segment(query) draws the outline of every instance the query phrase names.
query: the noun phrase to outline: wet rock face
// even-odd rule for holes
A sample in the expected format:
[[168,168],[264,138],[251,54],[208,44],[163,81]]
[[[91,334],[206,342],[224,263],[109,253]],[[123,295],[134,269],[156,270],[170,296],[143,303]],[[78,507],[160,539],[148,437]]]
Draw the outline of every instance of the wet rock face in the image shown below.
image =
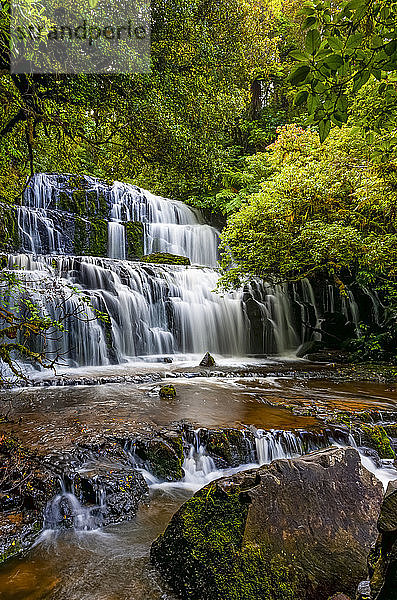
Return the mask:
[[219,480],[202,489],[175,514],[165,532],[153,544],[151,554],[153,562],[182,598],[201,600],[251,600],[256,597],[272,600],[324,600],[341,591],[354,597],[358,582],[365,577],[367,553],[376,536],[376,522],[383,495],[382,485],[370,473],[363,468],[357,450],[332,448],[293,460],[279,460],[257,469]]
[[48,501],[59,491],[59,482],[56,476],[40,465],[34,456],[25,450],[18,440],[10,436],[0,435],[0,563],[14,555],[29,547],[42,527],[44,510]]
[[135,517],[139,504],[148,496],[148,487],[141,473],[133,470],[129,472],[125,470],[99,470],[96,472],[91,472],[80,475],[79,490],[81,499],[84,504],[94,504],[99,505],[100,509],[101,524],[105,525],[131,519]]
[[368,562],[372,600],[394,600],[397,596],[397,481],[389,482],[389,485],[382,506],[377,526],[378,526],[379,535],[376,543],[369,556]]
[[209,367],[215,366],[215,360],[209,352],[207,352],[204,356],[198,366]]
[[178,480],[182,479],[184,474],[182,467],[184,457],[182,439],[177,433],[169,432],[171,433],[165,433],[160,437],[154,437],[147,439],[137,439],[135,452],[138,458],[140,458],[148,469],[154,476],[164,480]]

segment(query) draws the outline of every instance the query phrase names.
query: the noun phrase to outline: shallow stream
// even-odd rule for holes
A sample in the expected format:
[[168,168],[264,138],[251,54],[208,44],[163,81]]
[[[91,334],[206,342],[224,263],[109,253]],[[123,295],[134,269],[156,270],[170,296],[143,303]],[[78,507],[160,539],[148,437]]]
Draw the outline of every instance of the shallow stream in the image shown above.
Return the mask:
[[[179,369],[175,366],[163,366],[161,384],[171,382],[178,394],[174,400],[160,400],[158,393],[160,382],[124,383],[111,383],[99,385],[76,385],[72,387],[30,387],[4,392],[1,399],[12,404],[13,429],[31,446],[43,452],[65,448],[94,434],[139,429],[145,424],[163,426],[185,418],[197,426],[252,426],[259,428],[292,431],[296,429],[323,430],[322,422],[312,412],[314,406],[324,411],[345,408],[351,411],[372,409],[397,410],[397,391],[394,385],[337,380],[310,369],[306,363],[270,363],[262,360],[240,371],[232,363],[218,376],[203,376],[192,368]],[[203,471],[187,473],[184,482],[163,484],[155,481],[151,487],[149,504],[140,507],[135,520],[91,531],[44,531],[33,549],[24,557],[11,560],[0,569],[0,599],[8,600],[175,600],[173,596],[150,565],[148,556],[151,543],[165,527],[174,512],[199,487],[222,472],[205,472],[209,467],[203,464]],[[145,367],[144,374],[160,372],[157,364]],[[397,474],[387,467],[383,474],[390,478]],[[136,366],[130,371],[136,375],[139,370]],[[289,408],[295,406],[295,413]]]

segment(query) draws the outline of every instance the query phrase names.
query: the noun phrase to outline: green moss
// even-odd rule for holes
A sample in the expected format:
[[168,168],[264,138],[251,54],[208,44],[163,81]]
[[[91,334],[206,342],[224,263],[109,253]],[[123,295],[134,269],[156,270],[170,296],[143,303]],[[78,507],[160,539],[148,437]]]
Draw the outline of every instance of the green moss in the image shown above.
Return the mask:
[[184,458],[183,453],[183,448],[180,444],[175,444],[161,438],[154,438],[147,442],[141,443],[137,442],[136,453],[142,460],[146,462],[151,472],[157,477],[161,479],[170,481],[183,479],[184,473],[182,466]]
[[0,564],[4,563],[4,562],[13,557],[21,553],[23,549],[22,543],[18,540],[13,540],[13,541],[9,543],[9,545],[5,547],[2,553],[0,553]]
[[176,397],[176,390],[174,386],[172,385],[165,385],[167,386],[162,386],[160,389],[159,394],[162,399],[172,399]]
[[188,257],[166,253],[154,253],[142,257],[143,262],[162,264],[187,265],[191,265],[190,260]]
[[74,253],[78,255],[107,256],[108,236],[108,229],[107,222],[102,219],[98,219],[90,221],[77,216],[75,218],[74,247]]
[[383,428],[387,435],[393,437],[393,438],[397,438],[397,424],[391,424],[387,425],[384,425]]
[[224,432],[220,431],[211,431],[208,436],[206,443],[206,448],[208,453],[212,456],[217,456],[225,460],[229,466],[232,462],[233,458],[229,440]]
[[[198,599],[211,598],[211,600],[251,600],[256,597],[265,600],[296,600],[297,584],[282,556],[268,556],[265,549],[257,545],[244,543],[244,535],[249,505],[243,490],[235,484],[227,491],[219,488],[217,484],[213,483],[195,494],[180,510],[173,519],[170,526],[174,531],[168,531],[155,542],[152,548],[152,558],[163,573],[170,579],[177,590],[186,598],[186,590],[194,590],[192,598]],[[176,561],[177,556],[183,556],[183,560]],[[161,561],[156,560],[157,555],[161,556]]]
[[376,425],[368,426],[370,425],[362,425],[361,430],[364,434],[372,447],[376,450],[381,458],[388,458],[390,459],[395,458],[395,454],[391,446],[390,440],[385,430],[382,426]]
[[79,186],[73,186],[73,182],[70,181],[70,190],[67,191],[63,190],[59,192],[59,196],[57,206],[58,209],[84,217],[92,218],[94,216],[98,219],[109,219],[109,207],[103,194],[97,192],[97,190],[87,190],[80,182]]
[[124,225],[126,233],[126,244],[127,250],[126,254],[128,259],[139,259],[143,257],[144,253],[144,228],[143,223],[139,222],[126,222],[122,225]]
[[4,204],[0,204],[0,251],[12,252],[18,250],[20,246],[20,242],[19,229],[17,219],[17,214],[15,208]]

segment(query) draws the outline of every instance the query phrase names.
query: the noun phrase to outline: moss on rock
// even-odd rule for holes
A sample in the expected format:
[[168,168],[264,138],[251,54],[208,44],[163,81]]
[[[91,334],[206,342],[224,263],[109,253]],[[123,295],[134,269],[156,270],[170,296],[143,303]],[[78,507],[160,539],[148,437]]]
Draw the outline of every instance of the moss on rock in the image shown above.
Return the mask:
[[[160,536],[152,546],[151,558],[163,574],[172,569],[174,575],[173,585],[183,598],[211,598],[211,600],[251,600],[255,598],[278,600],[295,600],[295,583],[282,557],[278,555],[265,557],[263,549],[255,544],[243,544],[244,535],[249,506],[243,489],[237,485],[226,491],[214,483],[200,491],[175,514],[168,528],[175,529],[171,549],[169,536]],[[170,562],[165,564],[163,559],[158,563],[157,556],[161,553],[164,558],[164,552],[169,552]],[[264,569],[268,560],[272,564],[272,569]],[[183,560],[177,567],[176,554]],[[187,589],[194,591],[190,596],[185,593]]]
[[385,430],[382,426],[378,425],[362,425],[360,429],[363,434],[364,439],[361,442],[369,446],[374,449],[378,452],[380,458],[391,459],[395,458],[395,453],[391,446],[390,440]]
[[160,388],[159,393],[160,397],[163,399],[172,399],[176,397],[176,390],[174,386],[172,385],[165,385]]
[[102,219],[97,219],[90,221],[76,215],[75,219],[74,240],[74,252],[76,255],[107,256],[108,238],[108,226],[106,221]]
[[143,256],[142,259],[143,262],[162,264],[185,265],[190,265],[191,263],[189,258],[184,256],[176,255],[168,253],[162,253],[158,252]]
[[14,207],[4,204],[0,204],[0,251],[10,252],[17,251],[20,246],[20,238],[16,211]]
[[143,257],[144,253],[144,228],[143,223],[139,222],[130,222],[132,221],[123,223],[125,228],[126,238],[126,255],[128,259],[139,259]]
[[369,472],[362,468],[358,452],[353,449],[333,448],[292,460],[276,460],[270,465],[217,480],[199,491],[178,510],[164,532],[152,545],[151,554],[152,561],[183,600],[251,600],[256,597],[265,600],[322,600],[342,589],[351,594],[365,573],[368,550],[375,539],[375,523],[383,494],[382,486]]
[[157,437],[143,441],[138,440],[136,444],[136,455],[143,460],[150,471],[157,477],[161,479],[170,481],[183,479],[184,473],[182,467],[184,458],[182,445],[175,443],[174,439],[172,441]]

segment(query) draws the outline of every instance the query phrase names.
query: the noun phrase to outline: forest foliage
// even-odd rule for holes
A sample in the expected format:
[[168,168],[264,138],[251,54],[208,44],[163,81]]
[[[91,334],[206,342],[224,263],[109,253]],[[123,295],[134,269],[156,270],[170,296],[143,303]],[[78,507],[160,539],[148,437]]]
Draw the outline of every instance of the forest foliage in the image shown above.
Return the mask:
[[397,138],[397,2],[393,0],[347,0],[302,3],[294,0],[153,0],[151,66],[148,74],[54,76],[9,74],[4,29],[0,29],[1,74],[0,79],[0,198],[7,203],[18,202],[28,176],[37,171],[88,173],[106,180],[124,180],[186,202],[227,223],[223,233],[222,285],[234,287],[253,277],[293,281],[303,277],[330,277],[342,289],[352,278],[374,290],[389,309],[385,330],[390,340],[395,340],[397,305],[397,158],[395,149]]

